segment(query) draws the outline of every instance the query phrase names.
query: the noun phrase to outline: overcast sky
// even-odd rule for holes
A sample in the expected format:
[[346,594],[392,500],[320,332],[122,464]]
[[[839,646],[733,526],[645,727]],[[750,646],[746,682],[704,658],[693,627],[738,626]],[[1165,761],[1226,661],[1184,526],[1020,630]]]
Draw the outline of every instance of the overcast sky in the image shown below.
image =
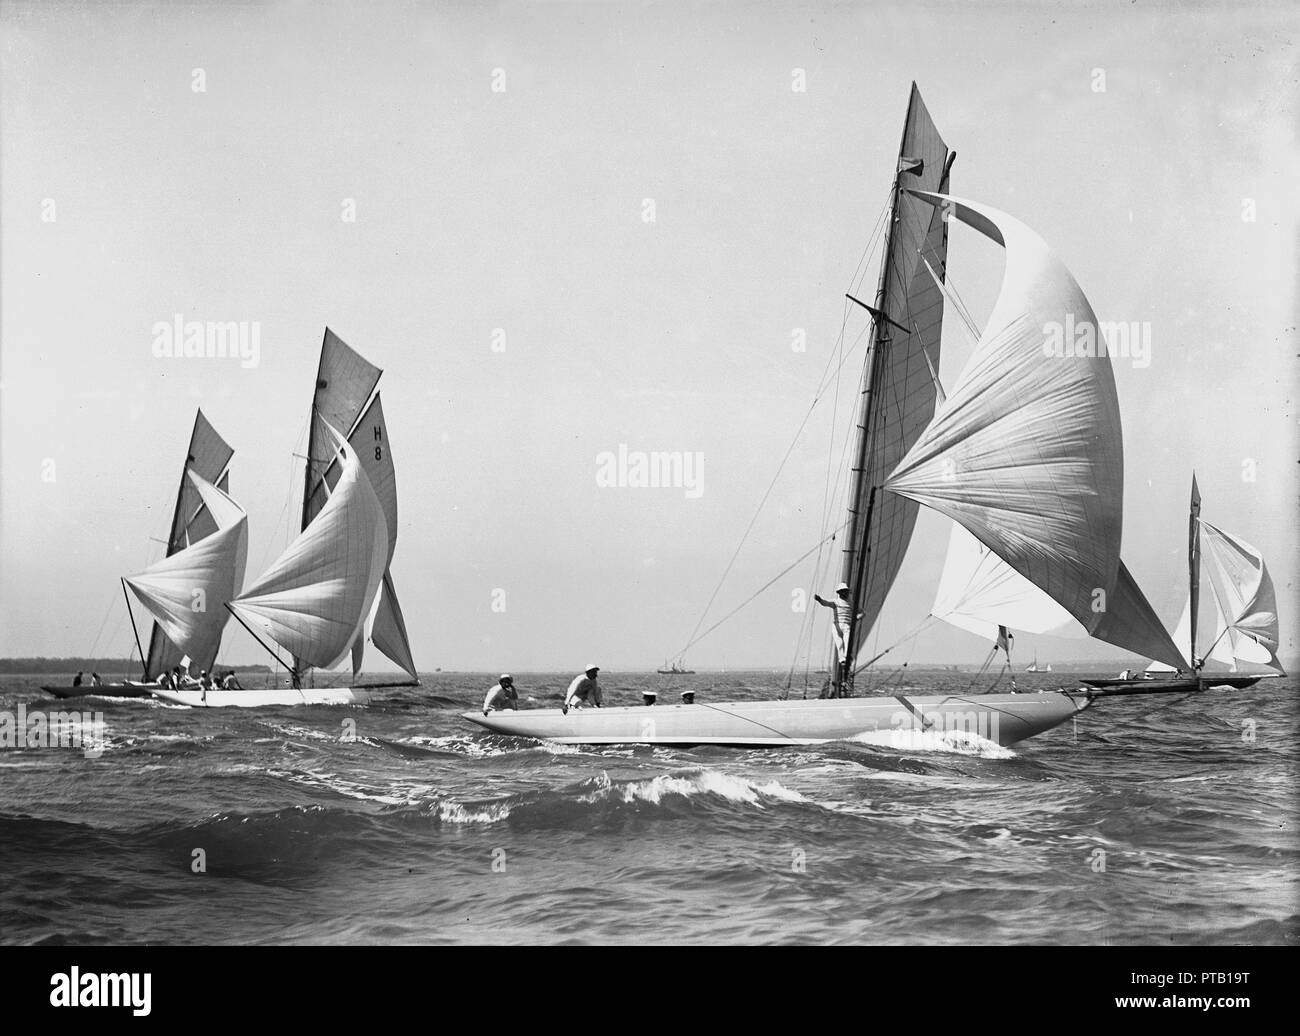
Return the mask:
[[[1114,363],[1126,439],[1124,559],[1171,629],[1185,598],[1186,500],[1195,468],[1206,518],[1263,550],[1278,588],[1285,658],[1296,656],[1297,105],[1295,6],[975,5],[681,4],[2,4],[0,430],[0,655],[128,654],[132,643],[118,579],[161,555],[196,406],[235,448],[230,491],[250,514],[249,582],[261,574],[297,530],[306,424],[324,326],[380,366],[402,516],[393,568],[419,666],[503,670],[652,667],[684,645],[813,399],[845,317],[843,299],[887,195],[912,79],[956,158],[951,189],[1018,215],[1059,251],[1102,319],[1151,322],[1151,365]],[[811,417],[710,614],[719,618],[816,544],[827,515],[826,472],[850,424],[861,350]],[[686,654],[693,666],[791,665],[802,621],[791,601],[814,575],[810,558]],[[948,538],[947,520],[925,513],[872,645],[891,644],[929,611]],[[187,320],[259,323],[259,361],[155,358],[151,328],[180,314]],[[619,448],[703,454],[700,491],[598,487],[597,456]],[[1000,283],[1000,253],[968,228],[954,227],[949,251],[952,282],[982,320]],[[973,635],[935,625],[896,659],[978,663],[986,647]],[[1122,658],[1108,645],[1021,638],[1043,658]],[[953,319],[945,326],[941,380],[954,383],[970,346]],[[246,633],[228,631],[223,660],[264,660]]]

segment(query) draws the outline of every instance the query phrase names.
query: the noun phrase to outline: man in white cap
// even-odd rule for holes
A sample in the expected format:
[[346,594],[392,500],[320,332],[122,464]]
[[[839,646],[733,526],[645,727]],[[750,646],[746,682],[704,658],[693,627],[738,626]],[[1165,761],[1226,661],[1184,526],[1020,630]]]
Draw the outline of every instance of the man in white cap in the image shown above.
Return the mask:
[[[850,589],[847,583],[841,582],[836,588],[836,601],[828,601],[815,593],[814,598],[819,605],[832,609],[834,616],[832,627],[839,665],[834,681],[838,690],[843,679],[847,658],[850,634],[854,617],[850,600]],[[855,618],[861,618],[861,612]]]
[[589,700],[596,707],[602,707],[602,693],[596,678],[600,668],[596,665],[591,664],[586,667],[584,673],[574,678],[569,687],[561,711],[566,714],[570,707],[579,708],[587,704]]
[[494,709],[510,709],[518,711],[517,702],[517,695],[511,674],[502,674],[497,683],[488,691],[483,704],[483,712],[485,716]]

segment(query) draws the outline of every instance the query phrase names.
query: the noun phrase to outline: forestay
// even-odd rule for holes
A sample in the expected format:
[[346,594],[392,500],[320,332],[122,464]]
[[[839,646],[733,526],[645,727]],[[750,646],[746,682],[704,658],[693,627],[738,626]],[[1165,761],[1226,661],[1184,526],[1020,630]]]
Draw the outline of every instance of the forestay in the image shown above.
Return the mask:
[[[1215,613],[1214,634],[1216,638],[1206,658],[1227,664],[1235,671],[1237,665],[1228,638],[1218,636],[1224,631],[1226,624],[1222,611],[1215,597]],[[1194,662],[1195,652],[1191,622],[1192,602],[1190,593],[1179,618],[1173,637],[1175,643],[1188,660]],[[1145,670],[1152,673],[1164,673],[1175,672],[1174,667],[1158,661],[1153,661]]]

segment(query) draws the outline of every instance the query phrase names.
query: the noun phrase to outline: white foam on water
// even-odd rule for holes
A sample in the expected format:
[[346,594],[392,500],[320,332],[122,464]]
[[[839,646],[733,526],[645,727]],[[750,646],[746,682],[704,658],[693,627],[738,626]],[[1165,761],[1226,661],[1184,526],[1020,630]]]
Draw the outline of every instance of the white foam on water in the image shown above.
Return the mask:
[[613,797],[626,803],[640,801],[658,805],[667,796],[675,795],[689,798],[699,795],[717,795],[730,801],[762,806],[764,798],[790,802],[810,802],[805,796],[782,785],[774,780],[761,785],[737,776],[706,769],[685,773],[660,775],[650,779],[613,784],[604,772],[593,791],[579,798],[583,801],[593,802]]
[[330,734],[317,729],[270,723],[259,724],[275,732],[281,736],[306,740],[336,742],[342,740],[341,735]]
[[484,744],[469,734],[440,736],[415,735],[391,740],[395,743],[419,748],[458,753],[470,757],[481,758],[508,754],[512,751]]
[[460,824],[493,823],[505,820],[510,815],[511,807],[508,803],[491,803],[474,807],[470,807],[451,801],[437,803],[437,816],[444,823]]
[[862,732],[848,739],[853,742],[897,750],[922,752],[927,751],[950,753],[996,759],[1017,758],[1017,753],[977,734],[959,729],[936,730],[892,729]]
[[557,741],[543,740],[537,747],[542,751],[554,755],[577,755],[582,754],[582,749],[577,745],[562,743]]
[[386,791],[381,791],[331,773],[319,771],[301,771],[265,770],[265,772],[293,783],[326,789],[349,798],[392,806],[411,806],[427,801],[434,789],[432,785],[395,785]]

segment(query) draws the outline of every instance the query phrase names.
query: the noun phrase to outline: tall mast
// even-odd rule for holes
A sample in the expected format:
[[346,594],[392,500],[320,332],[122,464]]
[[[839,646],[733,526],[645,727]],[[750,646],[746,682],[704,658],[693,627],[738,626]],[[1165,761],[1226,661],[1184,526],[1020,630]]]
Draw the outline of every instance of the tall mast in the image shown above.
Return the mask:
[[[213,428],[199,409],[196,414],[185,462],[182,469],[165,555],[170,557],[215,529],[210,519],[201,515],[203,503],[196,489],[189,483],[187,473],[191,469],[202,478],[215,484],[226,470],[234,452]],[[143,656],[144,678],[146,682],[169,670],[181,656],[181,650],[167,640],[156,621],[152,627],[147,655]],[[210,664],[210,660],[198,659],[199,664]]]
[[1193,472],[1189,512],[1189,544],[1188,549],[1189,571],[1189,594],[1190,662],[1195,672],[1202,667],[1196,653],[1197,627],[1199,600],[1200,565],[1199,516],[1201,502],[1195,476]]
[[872,315],[871,344],[862,379],[856,429],[857,440],[849,486],[848,521],[842,580],[849,585],[850,617],[845,665],[835,681],[841,695],[851,693],[853,661],[897,573],[915,524],[916,508],[912,502],[876,492],[932,418],[936,400],[932,372],[938,358],[944,296],[920,263],[926,253],[942,275],[946,262],[946,227],[939,213],[902,192],[902,175],[910,176],[909,185],[926,190],[946,191],[951,155],[934,126],[914,83],[909,99],[889,201],[888,224],[874,307],[848,296]]

